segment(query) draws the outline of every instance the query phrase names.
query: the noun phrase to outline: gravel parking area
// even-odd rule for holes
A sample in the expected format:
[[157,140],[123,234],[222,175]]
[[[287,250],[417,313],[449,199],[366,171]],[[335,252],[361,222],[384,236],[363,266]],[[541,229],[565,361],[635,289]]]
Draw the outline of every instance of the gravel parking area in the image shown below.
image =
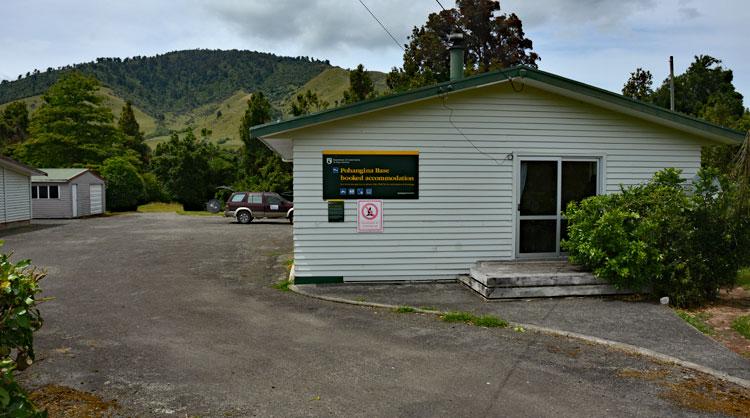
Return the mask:
[[684,409],[672,394],[673,385],[699,378],[684,370],[568,339],[506,329],[490,329],[440,321],[433,316],[329,303],[274,289],[271,285],[286,273],[284,265],[292,250],[291,227],[284,221],[237,225],[222,217],[195,217],[172,214],[129,214],[111,217],[43,223],[31,228],[3,232],[6,248],[50,271],[44,282],[45,295],[56,298],[41,305],[46,324],[37,334],[38,361],[21,376],[28,387],[57,384],[97,394],[122,406],[115,414],[126,416],[413,416],[548,416],[553,417],[608,416],[705,416],[709,412]]

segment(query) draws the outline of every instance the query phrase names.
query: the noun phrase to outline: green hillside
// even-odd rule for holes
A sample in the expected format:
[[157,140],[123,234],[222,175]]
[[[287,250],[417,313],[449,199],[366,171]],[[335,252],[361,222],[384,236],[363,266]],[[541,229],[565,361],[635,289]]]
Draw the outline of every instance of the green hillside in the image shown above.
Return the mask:
[[168,113],[184,113],[201,106],[221,101],[238,91],[263,91],[273,102],[280,102],[309,80],[331,66],[326,61],[314,60],[304,57],[282,57],[267,53],[233,50],[185,50],[150,57],[116,58],[99,58],[94,62],[83,63],[40,72],[36,70],[27,76],[15,81],[3,81],[0,85],[0,104],[42,94],[65,72],[76,70],[94,76],[118,96],[131,102],[157,119]]
[[[345,69],[337,67],[333,67],[325,70],[311,79],[300,88],[294,94],[290,96],[289,100],[293,100],[297,93],[303,93],[309,90],[315,92],[322,101],[327,101],[332,108],[337,101],[341,101],[343,94],[349,87],[349,71]],[[388,90],[386,83],[386,74],[381,72],[373,71],[367,71],[374,84],[376,90],[380,95]],[[290,106],[286,103],[285,110]]]
[[[134,113],[149,146],[153,147],[169,138],[171,132],[181,131],[191,126],[199,137],[203,128],[209,130],[208,140],[229,148],[240,147],[239,129],[251,92],[256,90],[244,87],[242,82],[228,75],[226,80],[220,82],[227,93],[207,102],[184,109],[185,102],[177,96],[165,96],[163,103],[149,103],[156,96],[152,91],[145,94],[131,92],[126,94],[118,92],[117,87],[100,80],[107,86],[100,89],[104,102],[118,118],[126,100],[132,100]],[[264,80],[257,88],[269,95],[280,116],[287,117],[290,103],[297,93],[312,90],[333,107],[342,97],[349,84],[348,70],[337,67],[331,67],[325,62],[294,58],[274,57],[281,62],[269,67],[270,75],[258,77]],[[49,73],[39,73],[16,81],[0,84],[0,104],[0,110],[11,101],[20,100],[26,103],[31,114],[41,105],[44,89],[40,88],[49,81],[46,77],[56,78],[60,73],[74,67],[80,70],[94,64],[90,63],[71,67]],[[168,55],[171,60],[186,60],[184,64],[171,63],[174,68],[187,68],[195,59],[192,53],[208,53],[212,56],[220,52],[239,54],[249,60],[257,59],[258,55],[271,55],[244,51],[185,51],[152,58],[162,60]],[[112,70],[119,67],[130,69],[129,60],[99,59],[94,68],[109,68],[112,72],[107,77],[111,78],[125,70]],[[384,73],[370,71],[370,75],[379,94],[387,90]],[[151,59],[138,57],[131,60],[142,61],[142,65],[148,66]],[[132,75],[123,72],[125,79],[138,79],[138,71]],[[206,90],[212,83],[193,87],[194,90]],[[19,97],[29,92],[38,92],[34,95]],[[211,77],[194,76],[195,79],[207,79]],[[181,79],[179,73],[173,78]],[[267,68],[259,64],[258,69]],[[230,75],[238,71],[227,71]],[[177,83],[170,88],[178,88]],[[165,88],[155,90],[163,92]]]

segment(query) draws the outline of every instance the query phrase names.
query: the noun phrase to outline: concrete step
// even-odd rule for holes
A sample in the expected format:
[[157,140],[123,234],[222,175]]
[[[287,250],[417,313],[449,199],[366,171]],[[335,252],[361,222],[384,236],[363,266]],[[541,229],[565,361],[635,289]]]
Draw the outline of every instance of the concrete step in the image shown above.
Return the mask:
[[507,262],[479,262],[470,269],[470,275],[476,280],[489,287],[543,286],[601,284],[599,280],[590,273],[582,270],[564,261],[554,260],[556,261],[529,261]]
[[608,284],[599,281],[595,284],[550,285],[530,286],[502,287],[504,286],[496,287],[488,286],[468,275],[459,276],[459,281],[476,291],[487,299],[501,299],[524,298],[575,296],[610,295],[627,294],[633,293],[626,290],[619,290]]

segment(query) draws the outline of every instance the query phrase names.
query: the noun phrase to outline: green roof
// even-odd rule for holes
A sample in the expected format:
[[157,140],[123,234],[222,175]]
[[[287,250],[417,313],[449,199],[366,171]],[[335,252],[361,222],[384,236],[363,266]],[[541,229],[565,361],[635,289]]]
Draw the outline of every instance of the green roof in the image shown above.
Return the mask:
[[45,176],[31,176],[31,182],[67,182],[89,170],[85,168],[41,168],[40,170],[48,174]]
[[265,137],[289,131],[417,101],[511,80],[527,82],[532,86],[570,96],[612,108],[616,111],[624,112],[722,142],[738,143],[744,140],[745,133],[712,124],[702,120],[630,98],[599,88],[527,66],[520,66],[507,69],[490,72],[454,81],[449,81],[434,85],[385,96],[286,120],[277,121],[251,127],[250,134],[254,137]]

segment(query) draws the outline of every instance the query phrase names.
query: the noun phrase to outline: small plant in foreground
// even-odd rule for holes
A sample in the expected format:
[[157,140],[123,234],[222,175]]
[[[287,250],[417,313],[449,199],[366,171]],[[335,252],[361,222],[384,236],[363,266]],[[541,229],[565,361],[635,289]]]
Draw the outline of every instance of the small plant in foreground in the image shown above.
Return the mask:
[[394,312],[399,313],[414,313],[416,309],[410,306],[400,306],[396,308],[395,307]]
[[744,337],[750,341],[750,315],[746,315],[735,318],[731,325],[732,328]]
[[710,316],[704,312],[693,314],[683,310],[676,310],[677,315],[689,324],[701,332],[705,334],[710,335],[714,334],[713,328],[708,324],[706,322]]
[[289,280],[284,280],[273,284],[272,288],[282,291],[290,291],[289,286],[293,283]]

